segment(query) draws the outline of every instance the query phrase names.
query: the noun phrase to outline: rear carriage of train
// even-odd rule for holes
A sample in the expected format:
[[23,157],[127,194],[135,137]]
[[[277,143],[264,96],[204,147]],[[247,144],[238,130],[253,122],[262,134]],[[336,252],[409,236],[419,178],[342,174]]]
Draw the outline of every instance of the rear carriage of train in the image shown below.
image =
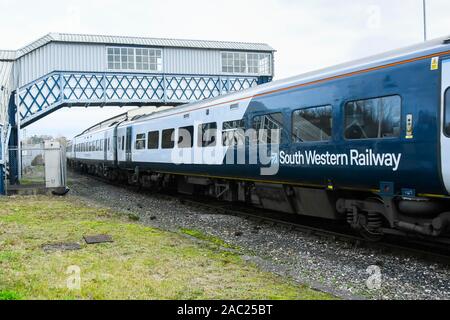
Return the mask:
[[[310,212],[329,212],[330,219],[334,210],[327,210],[319,204],[337,201],[337,210],[347,214],[350,224],[365,224],[371,219],[376,222],[371,226],[376,229],[385,221],[392,228],[435,236],[443,233],[450,224],[449,206],[450,178],[450,64],[450,45],[445,41],[381,61],[367,62],[364,66],[347,69],[337,75],[323,76],[319,79],[300,80],[284,89],[276,90],[274,94],[262,95],[252,101],[245,119],[254,127],[260,127],[262,122],[275,123],[282,129],[278,159],[280,165],[275,179],[266,176],[265,180],[284,182],[284,186],[274,185],[261,186],[265,191],[259,193],[271,209],[284,208],[279,203],[286,203],[287,211],[304,211],[305,203],[312,203]],[[302,191],[302,185],[332,191],[334,200],[319,191],[312,197]],[[257,168],[253,168],[253,175],[257,178]],[[289,193],[295,196],[289,200]],[[286,185],[291,186],[286,193]]]

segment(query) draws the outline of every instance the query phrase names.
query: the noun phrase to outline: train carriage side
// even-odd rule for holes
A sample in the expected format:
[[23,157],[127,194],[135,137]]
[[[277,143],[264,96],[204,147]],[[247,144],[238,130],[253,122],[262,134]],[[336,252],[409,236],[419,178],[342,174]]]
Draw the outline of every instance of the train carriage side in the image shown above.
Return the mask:
[[[350,74],[344,77],[322,83],[305,86],[254,99],[251,103],[245,118],[250,127],[255,127],[261,117],[267,117],[281,124],[282,130],[280,149],[280,168],[276,177],[267,179],[301,183],[323,187],[332,186],[336,188],[370,191],[379,190],[382,184],[393,189],[387,191],[394,193],[399,192],[403,189],[414,189],[416,194],[439,195],[447,194],[442,184],[439,162],[439,97],[440,71],[430,69],[431,59],[426,59],[359,74]],[[258,166],[246,168],[245,172],[250,173],[255,178],[260,178]]]

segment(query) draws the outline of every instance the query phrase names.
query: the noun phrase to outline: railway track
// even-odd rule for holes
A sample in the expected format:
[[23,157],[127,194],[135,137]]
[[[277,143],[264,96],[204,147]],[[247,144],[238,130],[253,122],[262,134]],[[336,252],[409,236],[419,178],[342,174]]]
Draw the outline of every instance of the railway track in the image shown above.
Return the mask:
[[329,238],[338,241],[343,241],[351,243],[356,247],[367,247],[377,249],[387,253],[391,253],[408,257],[413,256],[419,258],[430,260],[440,263],[450,264],[450,244],[440,243],[420,243],[415,240],[403,240],[398,237],[389,236],[384,240],[380,242],[372,242],[367,240],[360,236],[356,235],[352,229],[327,223],[324,223],[324,227],[317,226],[318,223],[323,221],[316,219],[312,219],[273,212],[228,204],[214,201],[207,202],[186,197],[181,197],[171,196],[172,199],[176,199],[186,205],[203,208],[213,212],[237,216],[259,222],[282,226],[292,230],[304,233],[308,235]]
[[[377,242],[371,242],[358,235],[349,227],[328,222],[318,218],[311,218],[303,216],[286,214],[253,207],[234,204],[209,198],[200,198],[180,194],[162,193],[151,193],[151,195],[161,199],[177,201],[185,205],[206,210],[212,214],[224,214],[231,215],[254,221],[258,223],[275,225],[284,227],[290,230],[301,232],[309,236],[315,236],[321,238],[325,238],[349,243],[356,248],[369,248],[376,249],[383,253],[389,253],[405,257],[413,257],[439,263],[450,264],[450,239],[446,242],[424,242],[423,239],[404,238],[393,235],[387,235],[384,240]],[[111,184],[140,194],[149,195],[148,190],[136,186],[119,184],[97,176],[88,175],[88,177],[106,184]]]

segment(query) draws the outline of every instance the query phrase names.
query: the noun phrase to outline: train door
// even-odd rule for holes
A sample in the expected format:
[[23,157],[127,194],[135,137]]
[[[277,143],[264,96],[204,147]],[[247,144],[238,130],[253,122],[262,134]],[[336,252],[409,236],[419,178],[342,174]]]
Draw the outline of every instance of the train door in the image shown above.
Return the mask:
[[127,162],[131,162],[132,160],[132,127],[127,127],[126,132],[126,160]]
[[442,110],[442,117],[441,144],[441,160],[442,174],[447,192],[450,193],[450,59],[442,61],[442,86],[441,90]]

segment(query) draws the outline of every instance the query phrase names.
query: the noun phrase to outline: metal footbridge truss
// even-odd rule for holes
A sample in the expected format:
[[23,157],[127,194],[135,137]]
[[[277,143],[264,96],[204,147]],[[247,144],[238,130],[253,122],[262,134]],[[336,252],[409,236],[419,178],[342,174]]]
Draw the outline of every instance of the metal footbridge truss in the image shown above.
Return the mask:
[[134,105],[138,106],[149,105],[176,105],[211,98],[224,94],[249,88],[257,85],[261,78],[248,76],[231,76],[201,75],[115,73],[77,72],[66,72],[56,71],[48,74],[17,90],[17,100],[21,129],[59,108],[74,106],[117,106]]

